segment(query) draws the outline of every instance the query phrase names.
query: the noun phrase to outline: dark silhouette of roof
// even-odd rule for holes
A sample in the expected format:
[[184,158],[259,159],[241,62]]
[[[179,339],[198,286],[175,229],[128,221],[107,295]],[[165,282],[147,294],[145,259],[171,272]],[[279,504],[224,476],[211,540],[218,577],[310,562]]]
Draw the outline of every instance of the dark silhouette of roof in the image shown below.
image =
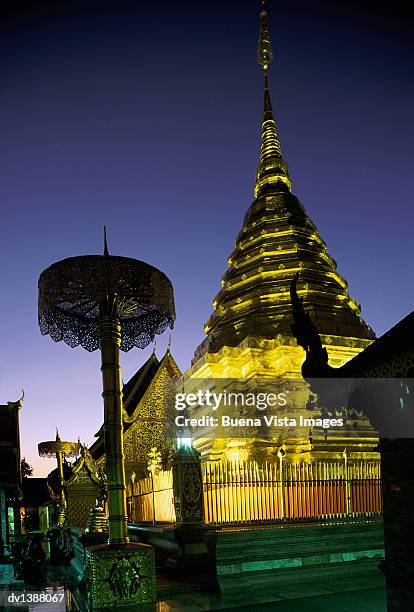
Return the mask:
[[[157,373],[162,362],[158,360],[154,352],[123,387],[123,401],[124,407],[128,415],[131,416]],[[96,440],[89,450],[95,460],[101,457],[104,453],[104,445],[103,424],[95,436]],[[131,426],[131,423],[124,423],[124,432]]]
[[47,486],[47,478],[34,478],[30,477],[28,478],[23,478],[21,487],[23,494],[23,500],[25,508],[33,507],[37,507],[51,500],[50,492]]
[[341,367],[341,375],[346,376],[356,375],[366,369],[378,366],[400,356],[413,351],[414,325],[414,311],[413,311],[365,349],[351,360]]
[[20,451],[19,428],[19,409],[17,403],[10,402],[5,405],[0,405],[0,485],[18,489],[20,481]]
[[148,360],[143,365],[123,387],[123,397],[124,407],[130,417],[145,393],[158,370],[161,363],[153,352]]

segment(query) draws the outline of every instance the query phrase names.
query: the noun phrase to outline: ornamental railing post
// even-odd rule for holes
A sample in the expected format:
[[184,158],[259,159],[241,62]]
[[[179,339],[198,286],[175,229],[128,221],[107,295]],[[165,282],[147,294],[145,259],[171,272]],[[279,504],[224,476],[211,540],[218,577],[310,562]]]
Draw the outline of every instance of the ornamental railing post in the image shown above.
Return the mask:
[[345,467],[346,489],[346,512],[349,517],[352,511],[351,489],[350,474],[350,468],[349,463],[350,453],[349,449],[345,448],[343,452],[343,455]]
[[285,502],[285,490],[284,467],[284,461],[286,454],[285,448],[281,447],[278,452],[277,455],[279,459],[280,477],[280,482],[281,488],[280,492],[281,508],[281,518],[283,521],[286,517]]
[[177,450],[174,455],[172,463],[174,503],[176,514],[176,520],[177,526],[201,526],[203,523],[203,485],[200,456],[197,450],[190,446],[181,446]]

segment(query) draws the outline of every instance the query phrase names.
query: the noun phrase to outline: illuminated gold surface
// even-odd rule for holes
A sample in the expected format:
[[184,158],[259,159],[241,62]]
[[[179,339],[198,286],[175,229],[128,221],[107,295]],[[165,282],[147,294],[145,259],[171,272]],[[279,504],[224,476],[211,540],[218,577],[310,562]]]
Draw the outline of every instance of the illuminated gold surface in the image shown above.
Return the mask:
[[[172,469],[162,470],[152,478],[148,477],[140,479],[134,482],[130,482],[127,488],[127,497],[130,522],[141,523],[152,523],[155,514],[155,521],[162,523],[175,523],[176,519],[175,508],[173,502],[173,478]],[[154,485],[154,496],[153,493],[153,483]],[[154,509],[154,500],[155,502],[155,512]]]
[[[237,347],[225,346],[215,353],[206,352],[186,373],[186,392],[193,392],[200,387],[200,379],[240,378],[279,379],[301,379],[301,367],[305,357],[304,351],[291,336],[279,334],[271,340],[251,336],[246,338]],[[378,439],[366,419],[359,423],[357,434],[351,425],[335,437],[331,433],[326,441],[323,437],[314,437],[311,444],[308,437],[290,439],[285,436],[283,439],[290,462],[303,461],[308,462],[316,458],[330,460],[341,458],[345,445],[351,450],[353,459],[375,459],[379,454],[374,450],[378,443]],[[216,437],[216,431],[209,437],[200,438],[195,434],[194,444],[206,459],[218,458],[223,459],[259,459],[265,461],[271,458],[281,443],[277,438],[270,440],[260,439],[240,440]],[[322,340],[328,352],[330,366],[339,367],[349,361],[370,344],[370,340],[364,339],[324,335]],[[191,416],[199,418],[207,413],[208,408],[191,409]]]
[[[282,466],[278,460],[276,451],[265,463],[246,459],[247,448],[236,447],[237,441],[227,447],[227,461],[203,462],[202,467],[204,522],[210,524],[275,522],[282,519],[299,520],[314,518],[378,515],[382,514],[382,497],[380,464],[379,457],[351,459],[350,465],[342,452],[337,453],[334,459],[291,463],[284,461]],[[148,477],[128,486],[128,499],[130,510],[130,521],[137,523],[151,522],[153,517],[152,484]],[[164,523],[176,523],[176,514],[173,499],[173,474],[171,469],[161,473],[155,479],[157,521]],[[347,440],[341,440],[341,444],[347,444]]]
[[[192,366],[185,374],[187,393],[199,386],[197,379],[244,378],[301,379],[301,367],[306,355],[292,335],[291,326],[293,322],[290,289],[292,278],[299,272],[298,292],[328,351],[330,366],[340,367],[366,348],[375,337],[370,327],[362,320],[358,303],[349,295],[347,283],[337,270],[335,262],[300,201],[290,191],[291,185],[287,166],[282,157],[280,142],[271,103],[267,70],[273,57],[269,33],[267,12],[263,8],[260,17],[258,60],[264,71],[264,98],[260,158],[255,187],[256,198],[247,211],[233,250],[228,259],[228,267],[221,281],[221,287],[213,302],[213,312],[205,325],[206,338],[196,349]],[[367,421],[361,423],[357,434],[351,426],[335,438],[309,440],[307,433],[302,438],[284,439],[288,459],[291,463],[312,461],[316,459],[337,460],[346,445],[354,459],[373,459],[379,455],[374,450],[378,440]],[[195,437],[194,443],[205,459],[254,459],[266,461],[280,446],[281,438],[240,440],[216,436],[212,430],[211,436]],[[191,417],[203,417],[206,408],[191,409]]]
[[380,515],[382,511],[382,496],[380,467],[378,459],[368,461],[360,460],[353,463],[347,471],[345,460],[327,461],[318,461],[313,463],[287,464],[283,466],[283,475],[278,463],[259,463],[255,461],[237,460],[203,464],[205,524],[265,522],[286,519],[296,520],[312,518],[344,517],[348,515]]
[[260,156],[260,163],[257,172],[256,182],[254,192],[256,198],[270,188],[275,187],[282,187],[287,190],[292,189],[287,166],[282,157],[281,146],[275,120],[274,119],[270,95],[268,79],[268,68],[270,63],[273,59],[273,55],[269,29],[267,11],[263,8],[260,13],[260,27],[257,59],[264,72],[264,102],[261,145]]

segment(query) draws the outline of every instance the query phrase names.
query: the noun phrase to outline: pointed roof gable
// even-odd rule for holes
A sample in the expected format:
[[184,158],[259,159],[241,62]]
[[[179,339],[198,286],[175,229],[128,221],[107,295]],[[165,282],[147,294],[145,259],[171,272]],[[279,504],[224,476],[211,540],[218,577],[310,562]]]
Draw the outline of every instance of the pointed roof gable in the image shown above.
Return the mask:
[[155,384],[158,377],[165,368],[172,380],[181,376],[181,372],[171,354],[170,350],[168,348],[163,358],[157,363],[156,367],[149,365],[148,369],[144,371],[141,377],[137,382],[137,386],[133,388],[125,406],[129,405],[127,412],[130,419],[124,419],[124,431],[128,428],[130,423],[137,417],[141,400],[143,400],[146,393],[150,392],[151,387]]
[[[124,419],[124,432],[128,430],[132,423],[137,417],[137,410],[143,398],[164,368],[166,369],[172,379],[177,378],[181,376],[181,372],[172,356],[169,347],[160,362],[154,352],[123,387]],[[95,436],[98,438],[89,449],[95,461],[104,454],[104,445],[103,424]]]
[[90,451],[86,446],[82,446],[81,455],[72,466],[72,470],[68,477],[65,477],[65,485],[68,486],[76,482],[78,478],[82,471],[84,471],[88,474],[90,481],[94,484],[99,485],[100,483],[99,477],[94,460],[91,455]]
[[161,364],[154,352],[153,352],[149,358],[124,386],[123,389],[123,396],[124,408],[130,417],[134,410],[145,393],[151,382],[155,376]]

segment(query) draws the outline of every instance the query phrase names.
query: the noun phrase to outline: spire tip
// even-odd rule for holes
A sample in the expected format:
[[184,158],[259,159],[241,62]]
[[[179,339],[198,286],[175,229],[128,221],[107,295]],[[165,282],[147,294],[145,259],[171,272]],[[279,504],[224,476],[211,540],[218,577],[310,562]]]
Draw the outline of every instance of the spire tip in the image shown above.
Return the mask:
[[259,39],[257,56],[257,60],[264,70],[266,72],[270,63],[273,59],[273,55],[268,22],[267,4],[266,0],[262,0],[261,4],[262,6],[260,13],[260,22]]
[[264,76],[264,99],[262,129],[262,137],[259,167],[257,172],[254,192],[256,197],[270,191],[290,191],[291,185],[287,166],[282,158],[281,148],[276,124],[274,119],[270,95],[268,79],[268,71],[270,63],[273,59],[273,54],[270,36],[268,20],[267,4],[266,0],[261,0],[259,42],[258,41],[257,61],[263,70]]
[[103,255],[107,257],[109,254],[107,242],[107,232],[106,225],[104,225],[104,251]]

